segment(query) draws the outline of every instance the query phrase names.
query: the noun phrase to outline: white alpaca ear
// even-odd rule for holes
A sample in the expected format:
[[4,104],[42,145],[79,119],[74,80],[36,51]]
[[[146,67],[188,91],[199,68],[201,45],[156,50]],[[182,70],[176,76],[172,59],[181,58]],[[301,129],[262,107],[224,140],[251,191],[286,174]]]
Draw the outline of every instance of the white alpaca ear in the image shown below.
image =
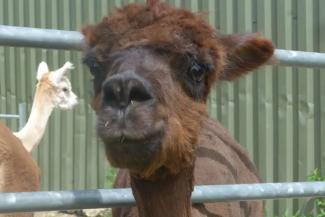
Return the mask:
[[51,72],[51,74],[50,75],[52,80],[56,82],[60,81],[61,78],[69,71],[73,69],[74,69],[74,67],[72,63],[68,62],[66,62],[63,66],[55,71]]
[[49,71],[47,63],[45,63],[44,61],[40,63],[38,67],[37,74],[37,79],[38,81],[42,78],[44,74],[48,73]]

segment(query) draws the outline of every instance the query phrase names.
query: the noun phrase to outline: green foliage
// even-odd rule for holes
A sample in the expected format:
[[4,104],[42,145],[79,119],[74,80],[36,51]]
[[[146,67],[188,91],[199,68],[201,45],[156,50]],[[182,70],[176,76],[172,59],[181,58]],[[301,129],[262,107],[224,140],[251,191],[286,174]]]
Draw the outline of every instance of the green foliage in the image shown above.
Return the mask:
[[[106,178],[105,187],[110,188],[112,188],[117,172],[117,169],[114,168],[110,166],[109,167],[106,172]],[[103,217],[112,217],[112,213],[111,212],[107,212],[101,215]]]
[[106,176],[106,178],[105,187],[110,188],[112,188],[116,175],[116,171],[117,173],[116,169],[110,166],[107,171]]
[[[298,210],[295,214],[291,215],[287,212],[280,216],[278,217],[325,217],[325,198],[317,198],[315,199],[310,199],[313,203],[313,207],[312,211],[305,213],[301,210]],[[322,176],[320,170],[317,168],[307,177],[308,181],[325,181],[325,177]],[[309,202],[308,200],[307,204]]]
[[308,181],[325,181],[325,177],[322,177],[320,170],[317,168],[311,173],[313,174],[311,174],[307,177]]
[[[323,198],[318,198],[314,200],[314,205],[316,212],[316,217],[325,217],[325,199]],[[320,171],[317,167],[312,173],[312,174],[308,176],[308,180],[311,181],[325,181],[325,177],[322,176]]]

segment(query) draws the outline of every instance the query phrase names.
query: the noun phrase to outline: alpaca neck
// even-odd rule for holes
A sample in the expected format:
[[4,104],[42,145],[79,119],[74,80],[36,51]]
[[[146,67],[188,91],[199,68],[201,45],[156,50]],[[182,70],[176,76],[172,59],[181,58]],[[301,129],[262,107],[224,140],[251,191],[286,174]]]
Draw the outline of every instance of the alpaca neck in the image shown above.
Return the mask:
[[193,168],[187,168],[182,171],[176,175],[169,175],[161,179],[153,181],[149,181],[141,179],[136,178],[131,175],[131,184],[133,193],[135,197],[140,217],[167,217],[191,217],[191,193],[193,189]]
[[18,132],[13,134],[20,139],[24,146],[27,150],[29,152],[38,145],[43,136],[45,132],[47,123],[50,116],[54,108],[53,104],[50,97],[43,93],[47,93],[47,91],[41,91],[42,86],[38,86],[36,90],[31,112],[28,120],[25,126]]

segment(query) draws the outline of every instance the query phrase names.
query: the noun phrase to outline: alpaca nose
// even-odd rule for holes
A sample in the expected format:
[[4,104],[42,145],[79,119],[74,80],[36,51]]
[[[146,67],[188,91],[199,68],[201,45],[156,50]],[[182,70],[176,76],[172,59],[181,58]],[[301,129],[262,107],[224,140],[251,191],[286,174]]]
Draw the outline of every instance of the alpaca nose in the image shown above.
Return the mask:
[[153,99],[151,94],[150,94],[148,86],[145,81],[137,76],[133,75],[126,75],[120,74],[122,75],[115,75],[105,82],[103,87],[104,91],[104,96],[103,101],[105,106],[110,106],[115,108],[119,108],[119,109],[128,107],[130,104],[139,103],[145,103]]

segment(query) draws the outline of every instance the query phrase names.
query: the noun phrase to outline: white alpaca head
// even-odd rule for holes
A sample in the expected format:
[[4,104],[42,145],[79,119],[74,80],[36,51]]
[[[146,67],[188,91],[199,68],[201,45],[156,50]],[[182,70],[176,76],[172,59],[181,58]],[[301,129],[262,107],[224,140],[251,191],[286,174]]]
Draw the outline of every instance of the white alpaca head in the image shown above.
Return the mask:
[[67,62],[60,68],[54,71],[49,71],[47,64],[45,62],[41,62],[38,67],[37,76],[38,84],[40,85],[44,82],[46,82],[50,88],[48,88],[47,92],[52,92],[50,93],[52,101],[54,107],[61,109],[72,109],[78,102],[76,94],[72,90],[70,80],[64,75],[70,70],[74,69],[72,63]]

